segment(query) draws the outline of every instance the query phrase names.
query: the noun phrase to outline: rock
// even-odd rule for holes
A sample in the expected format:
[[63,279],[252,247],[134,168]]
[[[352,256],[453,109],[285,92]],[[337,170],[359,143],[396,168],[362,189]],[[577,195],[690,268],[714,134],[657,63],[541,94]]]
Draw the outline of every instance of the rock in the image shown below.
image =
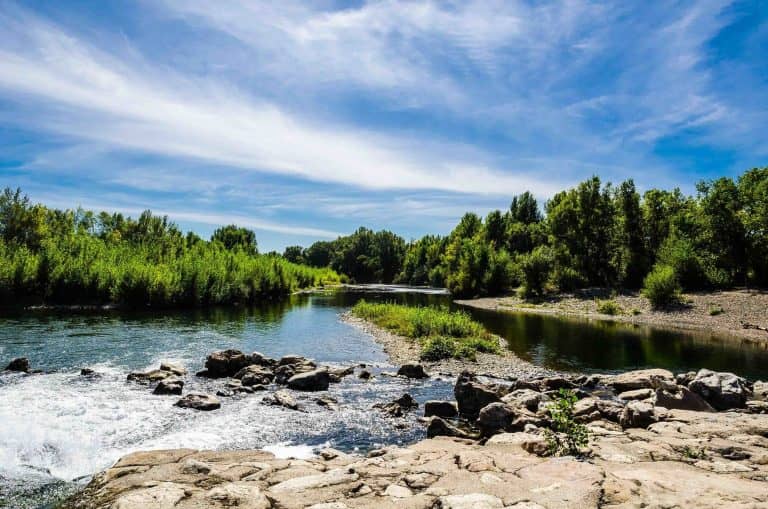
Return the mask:
[[264,385],[269,385],[275,377],[274,373],[273,373],[264,367],[259,365],[250,365],[239,370],[234,376],[234,378],[240,380],[243,386]]
[[320,406],[325,407],[329,409],[334,410],[338,409],[338,400],[332,397],[328,396],[324,396],[316,399],[315,398],[315,402]]
[[439,498],[439,503],[438,507],[441,509],[503,509],[505,506],[501,499],[493,495],[480,493],[470,493],[472,494],[443,496]]
[[28,373],[30,370],[30,364],[29,360],[25,357],[17,358],[10,361],[10,363],[6,366],[5,370],[7,371]]
[[506,404],[501,402],[496,402],[485,406],[480,412],[476,422],[480,430],[482,436],[488,437],[500,432],[509,428],[516,416],[513,408]]
[[691,372],[681,373],[675,375],[675,379],[678,385],[688,386],[688,385],[696,376],[696,372],[690,371]]
[[538,411],[539,404],[542,400],[542,394],[530,389],[518,389],[504,396],[501,400],[506,403],[516,406],[521,406],[533,412]]
[[251,363],[250,359],[241,351],[232,349],[222,351],[214,352],[208,356],[205,363],[205,367],[209,378],[215,378],[232,377],[239,371]]
[[678,392],[674,393],[660,389],[656,390],[653,397],[653,404],[657,406],[669,409],[675,409],[705,412],[714,412],[714,409],[702,398],[697,394],[684,387],[680,386]]
[[143,384],[148,384],[160,381],[175,376],[170,371],[160,370],[153,370],[146,372],[132,372],[127,375],[127,380]]
[[284,356],[280,358],[277,364],[278,366],[293,365],[297,365],[310,363],[315,364],[309,360],[302,356],[297,355],[293,354],[289,354]]
[[387,496],[398,499],[412,497],[413,493],[409,488],[402,486],[394,484],[390,484],[384,491],[384,495]]
[[621,374],[610,377],[605,383],[614,388],[617,392],[621,393],[638,389],[654,389],[659,388],[666,389],[675,388],[677,384],[673,375],[670,371],[663,369],[647,369],[626,372]]
[[418,363],[406,363],[399,368],[397,372],[398,375],[413,379],[421,379],[428,378],[428,374],[426,373],[422,364]]
[[624,405],[615,401],[609,400],[603,400],[601,399],[596,401],[596,405],[598,410],[603,417],[608,420],[616,423],[620,422],[622,414],[624,410]]
[[289,388],[301,391],[324,391],[328,389],[330,382],[330,377],[328,371],[324,369],[317,369],[315,370],[304,373],[297,374],[288,379],[287,384]]
[[715,372],[703,369],[697,373],[695,378],[689,384],[689,389],[699,395],[717,410],[725,410],[744,407],[748,398],[750,392],[746,380],[731,373]]
[[265,367],[271,368],[277,366],[277,360],[267,357],[259,352],[253,352],[248,356],[250,364]]
[[164,362],[160,364],[160,370],[164,371],[168,371],[177,376],[183,376],[187,374],[187,369],[180,365],[180,364],[168,362]]
[[340,383],[345,377],[354,374],[354,367],[347,367],[344,368],[329,369],[330,383]]
[[456,399],[460,415],[470,418],[477,418],[481,409],[492,403],[500,402],[501,399],[494,387],[481,383],[477,381],[475,375],[467,371],[463,371],[459,376],[454,387],[454,395]]
[[653,389],[647,388],[639,389],[622,392],[618,396],[618,398],[624,401],[641,400],[649,399],[654,393]]
[[221,405],[219,400],[215,397],[211,395],[199,393],[191,393],[178,400],[175,404],[175,406],[203,411],[209,411],[219,409]]
[[768,382],[760,381],[756,381],[753,385],[753,399],[760,401],[768,401]]
[[445,436],[466,439],[473,439],[477,437],[451,424],[439,417],[433,416],[430,420],[427,429],[427,438],[433,438],[439,436]]
[[179,501],[186,497],[185,490],[175,483],[169,482],[162,482],[153,486],[133,491],[120,496],[111,507],[113,509],[143,509],[147,508],[162,509],[173,509]]
[[89,368],[83,368],[80,370],[80,374],[81,376],[85,376],[87,377],[95,375],[95,371],[93,369]]
[[153,394],[160,395],[181,395],[183,390],[184,382],[178,379],[166,379],[160,381],[153,391]]
[[406,393],[397,399],[387,404],[377,404],[373,407],[383,411],[393,417],[401,417],[406,413],[413,409],[418,407],[418,403],[413,399],[411,395]]
[[424,403],[424,416],[427,417],[436,416],[446,418],[452,418],[458,416],[458,410],[455,402],[431,400]]
[[543,456],[549,453],[549,446],[544,436],[527,432],[517,432],[515,433],[503,433],[497,434],[487,440],[486,445],[516,445],[530,454],[534,454],[538,456]]
[[625,407],[620,419],[620,424],[625,428],[646,428],[652,424],[658,422],[658,417],[653,407],[650,403],[638,401],[631,401]]
[[576,387],[574,383],[567,379],[561,376],[555,376],[546,378],[541,381],[541,385],[545,391],[556,391],[562,389],[572,389]]
[[272,394],[267,396],[262,400],[262,404],[277,406],[281,406],[293,410],[298,410],[300,409],[299,405],[288,391],[280,390]]
[[372,375],[373,374],[369,371],[365,369],[359,373],[358,377],[363,380],[367,380],[371,379]]

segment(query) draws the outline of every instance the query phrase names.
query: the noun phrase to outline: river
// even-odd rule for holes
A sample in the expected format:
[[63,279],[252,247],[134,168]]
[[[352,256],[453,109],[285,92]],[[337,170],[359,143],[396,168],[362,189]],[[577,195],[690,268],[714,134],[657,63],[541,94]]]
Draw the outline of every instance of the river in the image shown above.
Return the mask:
[[[379,374],[393,369],[379,345],[359,330],[338,319],[359,298],[451,306],[449,297],[440,291],[376,286],[342,292],[296,295],[285,301],[254,308],[142,313],[113,312],[74,314],[38,312],[0,318],[0,364],[19,356],[29,357],[33,368],[45,371],[40,375],[0,375],[0,507],[27,508],[50,507],[92,475],[131,450],[159,448],[234,449],[266,447],[280,455],[304,456],[323,446],[362,452],[382,445],[414,442],[425,435],[415,413],[403,421],[394,421],[371,409],[374,403],[389,401],[408,391],[419,401],[452,398],[452,380],[439,378],[413,383]],[[733,371],[754,378],[768,376],[768,351],[754,345],[743,345],[712,336],[525,314],[504,314],[468,310],[492,330],[504,336],[519,356],[549,367],[586,371],[615,371],[656,365],[677,371],[707,367]],[[370,383],[351,377],[331,387],[330,394],[339,400],[339,410],[332,411],[316,405],[312,394],[299,395],[305,411],[297,412],[261,405],[261,395],[222,399],[222,409],[206,413],[174,408],[175,396],[154,396],[147,387],[125,382],[127,372],[157,367],[162,360],[182,363],[193,373],[201,368],[206,354],[224,348],[258,351],[273,357],[294,353],[313,358],[319,363],[340,366],[368,364],[376,376]],[[215,392],[225,383],[188,376],[185,391]],[[79,373],[84,366],[96,370],[97,377],[82,377]]]

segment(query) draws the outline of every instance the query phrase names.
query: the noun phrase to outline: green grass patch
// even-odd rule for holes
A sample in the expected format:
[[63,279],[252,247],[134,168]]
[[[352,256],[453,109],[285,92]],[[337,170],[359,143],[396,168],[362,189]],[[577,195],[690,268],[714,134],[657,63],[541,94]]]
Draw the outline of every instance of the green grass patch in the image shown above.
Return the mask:
[[598,299],[596,303],[598,313],[609,315],[618,315],[623,313],[623,309],[618,303],[611,299],[605,300],[600,300]]
[[418,341],[421,347],[421,359],[432,361],[448,358],[474,359],[477,352],[498,353],[499,347],[497,339],[479,323],[473,320],[465,311],[449,311],[443,308],[409,306],[391,303],[372,303],[362,300],[352,308],[352,314],[396,334]]
[[724,313],[726,311],[720,306],[711,306],[708,311],[709,316],[716,316]]

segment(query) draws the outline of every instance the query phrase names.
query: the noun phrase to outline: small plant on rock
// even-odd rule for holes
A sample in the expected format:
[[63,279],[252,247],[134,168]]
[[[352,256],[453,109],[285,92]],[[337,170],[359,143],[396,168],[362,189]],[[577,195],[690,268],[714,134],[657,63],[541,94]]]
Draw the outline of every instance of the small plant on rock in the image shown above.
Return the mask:
[[545,430],[545,438],[547,442],[549,452],[554,455],[572,455],[577,456],[581,454],[580,448],[585,447],[588,443],[589,433],[585,425],[576,422],[574,416],[574,406],[578,399],[572,390],[560,389],[555,399],[549,406],[549,410],[552,420],[550,429]]

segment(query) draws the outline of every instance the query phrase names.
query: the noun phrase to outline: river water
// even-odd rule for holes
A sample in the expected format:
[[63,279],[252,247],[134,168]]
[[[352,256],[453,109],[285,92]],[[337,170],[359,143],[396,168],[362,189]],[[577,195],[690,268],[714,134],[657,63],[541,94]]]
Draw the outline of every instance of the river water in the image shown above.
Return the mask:
[[[111,465],[118,457],[134,450],[183,447],[202,449],[268,448],[279,455],[304,456],[323,446],[361,452],[384,445],[414,442],[425,435],[416,413],[401,421],[394,421],[371,409],[374,403],[390,401],[407,391],[420,401],[451,398],[453,380],[436,378],[417,384],[379,374],[393,369],[380,347],[366,334],[338,319],[359,298],[451,306],[448,296],[438,291],[369,286],[356,291],[293,296],[287,301],[249,309],[218,309],[192,312],[67,314],[36,313],[0,318],[0,364],[19,356],[29,357],[33,368],[45,371],[40,375],[0,375],[0,507],[27,508],[51,507],[95,472]],[[525,314],[503,314],[469,311],[494,331],[505,337],[520,356],[551,368],[591,371],[613,371],[658,365],[678,371],[706,367],[729,370],[754,378],[768,376],[768,352],[753,345],[743,345],[704,334],[690,334]],[[367,364],[377,376],[369,383],[350,376],[330,389],[330,395],[339,400],[339,410],[333,412],[315,404],[313,394],[299,394],[304,413],[261,405],[262,394],[223,399],[220,411],[198,412],[174,408],[175,396],[154,396],[147,387],[125,382],[127,372],[157,367],[162,360],[182,363],[193,373],[200,369],[208,352],[227,348],[260,352],[273,357],[294,353],[313,358],[319,363],[340,366]],[[205,380],[188,375],[184,391],[216,392],[225,382]],[[78,375],[82,367],[94,368],[98,376],[91,378]]]

